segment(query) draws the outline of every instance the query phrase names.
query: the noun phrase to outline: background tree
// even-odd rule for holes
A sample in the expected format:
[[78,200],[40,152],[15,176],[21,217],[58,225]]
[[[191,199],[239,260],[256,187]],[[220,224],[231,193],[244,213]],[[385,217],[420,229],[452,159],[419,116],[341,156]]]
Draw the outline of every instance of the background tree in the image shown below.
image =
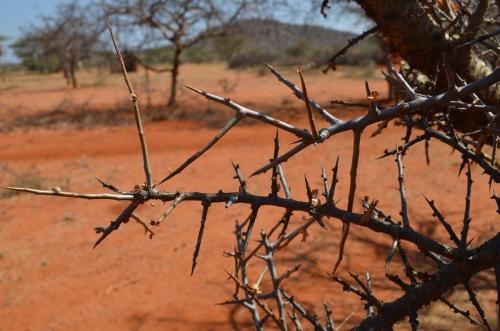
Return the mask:
[[89,58],[96,49],[103,24],[99,22],[89,8],[83,7],[77,0],[59,5],[54,16],[43,16],[38,24],[34,24],[25,30],[22,36],[12,45],[17,56],[21,58],[24,65],[31,70],[50,71],[61,70],[69,86],[78,87],[76,72],[82,60]]
[[6,37],[5,37],[1,35],[0,36],[0,57],[4,55],[5,51],[2,43],[6,40]]
[[236,0],[231,2],[214,0],[108,0],[101,2],[105,9],[106,15],[110,16],[115,24],[122,27],[144,28],[150,40],[160,40],[168,42],[174,50],[171,62],[171,68],[167,69],[171,76],[170,94],[167,105],[170,106],[175,105],[179,71],[182,61],[182,56],[185,50],[207,39],[222,36],[236,19],[253,7],[257,5],[259,1]]
[[2,58],[5,54],[5,49],[3,44],[8,38],[4,36],[0,35],[0,77],[3,81],[5,78],[5,68],[3,63],[2,62]]

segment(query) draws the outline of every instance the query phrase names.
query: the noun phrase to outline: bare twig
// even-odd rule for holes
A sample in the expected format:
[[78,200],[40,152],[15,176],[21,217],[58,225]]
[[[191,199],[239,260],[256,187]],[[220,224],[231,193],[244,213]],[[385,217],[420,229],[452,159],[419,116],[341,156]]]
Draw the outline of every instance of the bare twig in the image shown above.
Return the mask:
[[336,64],[335,64],[338,58],[342,57],[349,49],[365,38],[369,35],[374,33],[378,31],[378,26],[375,26],[352,39],[348,40],[348,41],[347,45],[336,53],[326,61],[327,65],[327,67],[322,71],[325,73],[330,69],[336,70]]
[[179,193],[173,201],[171,205],[165,210],[157,221],[151,221],[151,224],[157,226],[159,226],[174,209],[182,202],[184,198],[184,194],[180,193]]
[[106,17],[106,22],[111,35],[112,40],[115,50],[120,62],[124,79],[129,91],[131,100],[134,108],[134,112],[136,124],[141,145],[143,158],[143,164],[146,177],[146,184],[148,188],[151,188],[153,184],[148,153],[148,149],[142,125],[138,97],[134,90],[132,85],[129,79],[125,64],[122,56],[118,46],[110,23]]

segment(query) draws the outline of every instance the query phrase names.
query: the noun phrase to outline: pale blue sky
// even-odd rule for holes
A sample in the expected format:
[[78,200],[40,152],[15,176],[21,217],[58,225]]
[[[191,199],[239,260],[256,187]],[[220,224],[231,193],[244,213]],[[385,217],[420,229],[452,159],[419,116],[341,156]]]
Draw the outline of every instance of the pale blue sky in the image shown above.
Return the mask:
[[[2,12],[2,17],[0,20],[0,35],[10,38],[3,44],[8,45],[15,41],[21,34],[23,26],[27,26],[32,23],[36,23],[38,18],[43,15],[49,15],[53,14],[58,4],[64,2],[64,0],[0,0],[0,8]],[[333,18],[333,12],[328,19],[324,19],[318,12],[309,17],[309,23],[313,23],[319,25],[323,25],[345,31],[358,33],[367,28],[367,22],[362,22],[348,14],[337,15]],[[3,57],[2,61],[11,62],[16,61],[16,58],[7,47],[7,54]],[[285,17],[282,19],[292,23],[301,23],[302,18],[292,17]],[[88,0],[82,0],[83,3],[88,2]]]
[[[2,13],[2,17],[0,20],[0,35],[10,38],[4,43],[8,45],[12,43],[21,33],[21,27],[28,25],[33,22],[41,15],[48,15],[54,12],[58,3],[63,2],[60,0],[0,0],[0,6]],[[3,60],[10,62],[16,59],[7,47],[7,54]]]
[[0,0],[1,5],[2,17],[0,21],[0,34],[11,37],[18,36],[22,26],[28,24],[33,21],[42,14],[49,14],[53,13],[58,3],[63,2],[60,0]]

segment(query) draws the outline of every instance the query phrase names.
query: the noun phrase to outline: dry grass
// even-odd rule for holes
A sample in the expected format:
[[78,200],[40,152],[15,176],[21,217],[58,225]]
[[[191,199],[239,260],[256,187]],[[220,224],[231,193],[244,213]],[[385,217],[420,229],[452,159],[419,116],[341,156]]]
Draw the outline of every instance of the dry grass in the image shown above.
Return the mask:
[[[83,128],[89,128],[99,125],[118,125],[131,123],[131,118],[128,113],[129,107],[128,97],[122,87],[121,75],[111,74],[106,71],[91,70],[78,72],[81,87],[77,89],[67,88],[61,74],[40,75],[24,74],[9,75],[5,81],[0,81],[0,94],[2,98],[0,105],[0,131],[6,132],[21,128],[34,127],[49,128],[68,125]],[[219,126],[230,112],[193,94],[181,86],[185,84],[212,92],[238,101],[245,106],[255,107],[264,112],[290,118],[304,111],[303,104],[292,95],[269,74],[262,75],[258,69],[228,70],[224,64],[206,65],[193,65],[189,64],[182,67],[180,75],[179,106],[171,108],[165,106],[169,88],[169,75],[165,73],[161,74],[151,73],[147,85],[144,70],[129,74],[138,93],[146,121],[181,120],[201,121],[208,126]],[[304,71],[311,95],[321,96],[317,101],[328,107],[329,99],[336,98],[351,99],[353,95],[363,95],[363,88],[359,81],[359,69],[351,68],[341,68],[334,72],[324,76],[319,69],[315,68]],[[384,94],[387,87],[379,74],[370,81],[373,88]],[[298,77],[294,68],[281,68],[290,77],[298,83]]]

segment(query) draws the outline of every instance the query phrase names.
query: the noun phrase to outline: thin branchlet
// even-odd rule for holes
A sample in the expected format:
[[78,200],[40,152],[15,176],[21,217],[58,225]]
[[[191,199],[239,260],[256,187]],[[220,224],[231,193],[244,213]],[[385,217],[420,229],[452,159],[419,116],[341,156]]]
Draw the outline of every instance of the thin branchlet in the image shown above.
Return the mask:
[[131,103],[133,104],[135,120],[136,124],[142,151],[143,161],[143,165],[146,177],[146,184],[148,188],[151,188],[153,184],[147,144],[142,124],[140,111],[138,97],[133,87],[128,75],[124,61],[123,57],[120,51],[115,37],[110,23],[106,17],[106,21],[112,40],[117,56],[120,62],[121,67],[125,82],[129,91]]

